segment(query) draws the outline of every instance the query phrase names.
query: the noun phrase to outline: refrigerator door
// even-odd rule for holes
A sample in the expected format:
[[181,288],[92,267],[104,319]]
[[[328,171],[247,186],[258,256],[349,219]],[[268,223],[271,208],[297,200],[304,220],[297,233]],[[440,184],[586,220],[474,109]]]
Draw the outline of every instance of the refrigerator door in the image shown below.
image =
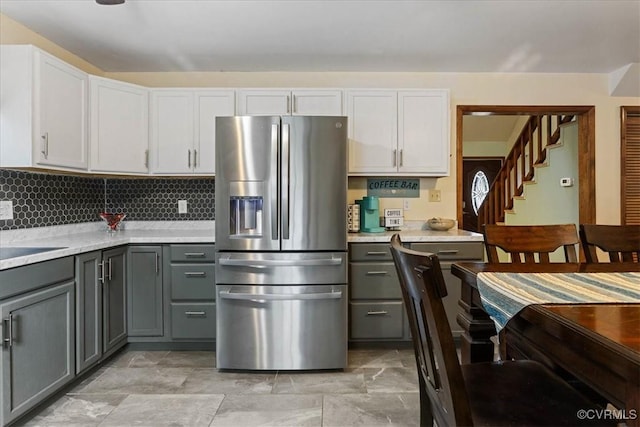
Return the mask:
[[216,228],[216,250],[280,250],[279,209],[279,152],[281,129],[279,117],[266,117],[216,117],[216,169],[215,192]]
[[281,155],[281,238],[283,251],[330,251],[347,250],[347,223],[346,219],[347,181],[347,117],[326,117],[288,116],[282,118]]

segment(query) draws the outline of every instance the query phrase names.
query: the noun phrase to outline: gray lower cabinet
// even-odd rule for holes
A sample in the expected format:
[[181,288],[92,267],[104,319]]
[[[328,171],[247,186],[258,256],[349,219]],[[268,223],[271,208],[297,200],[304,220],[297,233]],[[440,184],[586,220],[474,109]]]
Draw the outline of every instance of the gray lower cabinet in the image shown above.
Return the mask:
[[172,340],[211,341],[215,339],[216,327],[215,282],[215,248],[214,244],[206,245],[186,244],[188,245],[170,245],[169,250],[169,277],[170,300],[169,304],[170,324],[170,335]]
[[73,258],[70,257],[7,270],[0,272],[0,282],[3,286],[0,292],[0,317],[2,321],[2,354],[0,370],[1,394],[0,424],[5,425],[19,417],[72,380],[75,376],[75,365],[74,342],[75,337],[74,318],[74,301]]
[[101,279],[104,271],[102,261],[102,251],[95,251],[76,256],[76,372],[79,373],[99,362],[102,357],[102,331],[103,323],[102,300],[103,300]]
[[76,372],[81,373],[126,344],[127,335],[126,326],[126,247],[120,247],[110,250],[85,253],[76,256],[75,264],[76,290]]
[[350,324],[349,340],[354,341],[402,341],[410,339],[409,330],[402,299],[402,295],[388,243],[351,243],[349,247],[349,290],[350,300],[349,304]]
[[130,246],[128,252],[129,267],[128,272],[128,335],[134,337],[163,337],[163,305],[162,246]]
[[[402,298],[400,286],[388,243],[350,243],[349,248],[350,341],[377,341],[410,340],[410,332]],[[415,250],[438,254],[448,293],[443,301],[449,322],[454,336],[458,336],[463,332],[456,320],[461,287],[460,280],[451,274],[451,265],[457,261],[483,261],[483,242],[416,242],[404,244]]]

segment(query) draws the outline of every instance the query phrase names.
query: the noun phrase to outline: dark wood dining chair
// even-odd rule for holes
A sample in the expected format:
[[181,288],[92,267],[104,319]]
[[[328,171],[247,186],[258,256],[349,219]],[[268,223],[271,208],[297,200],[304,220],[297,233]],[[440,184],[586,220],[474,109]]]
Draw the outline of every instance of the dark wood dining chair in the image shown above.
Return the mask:
[[420,425],[432,427],[434,418],[438,427],[483,425],[490,426],[523,426],[598,425],[592,420],[581,420],[577,415],[580,410],[600,409],[538,362],[530,361],[513,361],[460,365],[442,300],[447,294],[445,283],[437,256],[404,248],[397,233],[391,238],[391,250],[400,281],[405,306],[411,330],[418,373],[420,392]]
[[484,241],[489,263],[500,263],[497,248],[501,249],[510,255],[511,263],[550,263],[549,254],[562,247],[565,255],[565,262],[574,263],[578,262],[576,247],[580,242],[575,224],[541,225],[506,225],[486,224],[484,228]]
[[640,225],[610,225],[580,224],[580,238],[587,263],[598,263],[599,261],[596,248],[599,248],[608,254],[609,262],[640,262]]

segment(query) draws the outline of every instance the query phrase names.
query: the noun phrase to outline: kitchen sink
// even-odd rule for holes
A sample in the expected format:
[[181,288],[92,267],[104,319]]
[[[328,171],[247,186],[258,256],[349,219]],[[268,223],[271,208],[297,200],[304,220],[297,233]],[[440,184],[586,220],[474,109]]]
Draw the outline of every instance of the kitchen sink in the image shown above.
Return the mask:
[[18,257],[31,255],[60,249],[64,249],[66,247],[0,247],[0,260],[3,260]]

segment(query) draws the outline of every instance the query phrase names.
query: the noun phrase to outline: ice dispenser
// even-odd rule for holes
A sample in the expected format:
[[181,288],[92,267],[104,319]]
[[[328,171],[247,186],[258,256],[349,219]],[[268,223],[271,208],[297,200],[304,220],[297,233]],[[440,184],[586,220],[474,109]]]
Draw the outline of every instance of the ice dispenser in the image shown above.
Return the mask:
[[233,182],[231,186],[230,199],[230,214],[229,218],[230,232],[230,238],[262,237],[263,205],[263,197],[260,193],[259,189],[260,185],[254,182]]

